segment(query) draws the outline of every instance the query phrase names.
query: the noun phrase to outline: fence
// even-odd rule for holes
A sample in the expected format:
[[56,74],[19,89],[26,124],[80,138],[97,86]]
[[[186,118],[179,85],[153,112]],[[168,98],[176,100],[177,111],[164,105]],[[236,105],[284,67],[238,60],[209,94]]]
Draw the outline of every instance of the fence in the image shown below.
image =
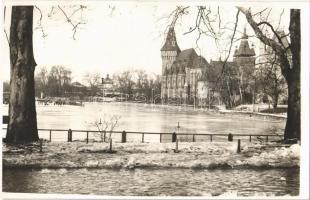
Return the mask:
[[198,133],[186,133],[164,132],[146,132],[124,131],[109,131],[87,130],[82,130],[60,129],[38,129],[40,137],[45,133],[45,139],[52,141],[55,139],[54,135],[57,134],[62,133],[61,137],[62,141],[65,140],[72,143],[74,134],[79,134],[79,140],[83,139],[87,144],[91,141],[97,141],[98,135],[94,138],[94,134],[100,134],[100,141],[106,142],[108,138],[108,134],[114,135],[118,134],[118,141],[122,143],[128,142],[128,137],[134,135],[140,135],[139,137],[135,137],[135,139],[139,138],[139,141],[143,143],[146,142],[146,136],[149,135],[153,136],[155,135],[159,136],[159,142],[176,142],[177,138],[180,142],[184,141],[188,142],[209,141],[211,142],[215,140],[220,141],[232,141],[235,139],[246,140],[250,142],[254,140],[266,141],[267,142],[273,139],[283,139],[283,135],[267,134],[236,134],[226,133],[220,134]]

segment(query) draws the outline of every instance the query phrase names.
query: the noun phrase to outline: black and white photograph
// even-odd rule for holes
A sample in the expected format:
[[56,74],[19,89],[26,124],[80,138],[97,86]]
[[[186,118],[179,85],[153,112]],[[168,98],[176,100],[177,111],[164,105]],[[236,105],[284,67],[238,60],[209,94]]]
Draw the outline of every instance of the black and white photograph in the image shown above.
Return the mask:
[[64,1],[4,0],[1,9],[2,22],[0,62],[1,66],[2,164],[2,198],[82,198],[140,198],[149,197],[162,199],[177,198],[233,198],[264,198],[309,199],[309,2],[233,2],[195,1]]

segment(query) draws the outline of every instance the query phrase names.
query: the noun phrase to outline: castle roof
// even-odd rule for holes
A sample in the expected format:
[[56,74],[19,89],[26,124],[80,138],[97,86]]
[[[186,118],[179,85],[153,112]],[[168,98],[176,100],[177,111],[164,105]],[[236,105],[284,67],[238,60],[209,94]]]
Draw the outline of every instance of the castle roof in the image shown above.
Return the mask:
[[[219,77],[222,73],[223,69],[224,66],[225,68],[224,72],[230,72],[235,69],[236,69],[235,63],[233,62],[228,61],[225,63],[223,62],[225,61],[212,61],[211,59],[211,61],[207,68],[205,68],[200,79],[201,81],[216,82]],[[225,66],[223,65],[225,64]]]
[[177,56],[176,60],[183,61],[188,61],[192,58],[190,57],[194,57],[191,55],[196,54],[198,56],[193,48],[189,48],[191,49],[188,49],[181,51],[179,55]]
[[165,43],[161,49],[161,51],[175,51],[180,52],[180,49],[177,43],[177,42],[174,29],[173,27],[170,27],[167,35]]
[[254,49],[249,47],[248,38],[247,34],[246,33],[246,29],[244,29],[244,32],[238,49],[236,49],[234,53],[234,57],[248,57],[255,56],[255,52]]
[[208,63],[205,59],[204,57],[200,56],[197,55],[196,51],[192,48],[181,51],[180,53],[177,57],[175,62],[179,62],[185,64],[186,67],[193,68],[199,68],[204,67],[209,64]]
[[185,73],[185,68],[189,68],[193,69],[198,68],[206,68],[209,64],[205,59],[204,57],[200,56],[197,55],[196,51],[192,48],[188,49],[187,49],[180,52],[176,59],[173,63],[170,70],[167,71],[168,74],[174,73],[183,74]]

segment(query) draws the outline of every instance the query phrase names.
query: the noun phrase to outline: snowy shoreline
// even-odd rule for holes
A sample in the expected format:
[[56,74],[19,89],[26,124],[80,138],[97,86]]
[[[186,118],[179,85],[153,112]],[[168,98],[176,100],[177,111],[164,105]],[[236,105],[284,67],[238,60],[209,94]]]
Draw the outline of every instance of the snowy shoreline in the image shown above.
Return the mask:
[[248,142],[241,145],[241,153],[237,154],[237,142],[198,142],[194,143],[186,142],[180,142],[178,146],[179,153],[175,153],[175,143],[113,143],[113,149],[114,153],[108,153],[109,143],[92,143],[86,144],[82,142],[74,142],[70,143],[64,142],[44,142],[42,152],[39,152],[39,146],[23,148],[18,148],[3,144],[3,168],[24,168],[39,169],[48,168],[52,169],[65,168],[105,168],[116,169],[125,168],[129,169],[140,168],[177,168],[200,169],[216,169],[263,168],[284,168],[299,167],[300,157],[300,145],[296,144],[289,147],[275,147],[273,143],[264,144],[252,143]]

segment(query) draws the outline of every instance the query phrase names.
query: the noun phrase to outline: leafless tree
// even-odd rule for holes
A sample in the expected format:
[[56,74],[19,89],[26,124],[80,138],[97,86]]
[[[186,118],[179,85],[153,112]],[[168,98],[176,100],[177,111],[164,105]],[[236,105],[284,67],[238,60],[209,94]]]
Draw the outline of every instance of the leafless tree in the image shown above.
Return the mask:
[[101,76],[99,72],[95,72],[91,73],[92,72],[86,72],[88,73],[84,74],[83,78],[86,83],[87,83],[91,90],[92,95],[95,95],[97,93],[98,89],[98,85],[101,81]]
[[[10,52],[11,73],[10,82],[9,118],[9,121],[5,141],[9,143],[25,143],[37,141],[39,140],[37,128],[36,110],[35,103],[35,96],[34,73],[36,64],[33,52],[33,18],[34,6],[12,6],[11,23],[9,37],[7,36]],[[73,26],[73,39],[75,39],[75,33],[81,23],[75,23],[71,20],[74,14],[68,15],[60,5],[58,7],[65,17],[68,23]],[[42,37],[47,37],[42,27],[43,12],[42,14],[41,9],[35,6],[36,10],[38,10],[40,14],[39,25],[42,29]],[[79,10],[82,11],[85,7],[80,7]]]
[[120,92],[125,94],[132,95],[135,83],[134,78],[134,72],[130,70],[125,70],[127,71],[124,71],[119,74],[115,74],[113,75],[116,82],[118,88]]
[[39,85],[40,85],[41,91],[45,93],[46,93],[48,80],[48,72],[45,66],[43,66],[43,68],[42,66],[37,74],[36,72],[36,81],[39,81],[34,84]]
[[[288,99],[287,120],[284,135],[285,139],[290,139],[295,138],[300,139],[300,128],[301,130],[300,117],[301,114],[300,109],[300,63],[301,43],[300,20],[300,9],[290,9],[289,35],[281,36],[276,29],[274,24],[273,26],[269,21],[265,20],[257,20],[252,13],[251,8],[238,7],[238,10],[244,14],[249,24],[250,24],[256,35],[263,43],[271,47],[278,59],[281,68],[281,72],[285,79],[287,83],[288,89]],[[275,36],[277,40],[274,39],[265,34],[262,28],[264,25],[270,29]],[[285,37],[290,37],[290,43],[287,45],[284,44],[282,38]]]
[[122,116],[116,115],[109,116],[105,115],[104,114],[103,118],[100,118],[98,122],[98,120],[94,122],[94,124],[97,128],[99,132],[99,135],[101,142],[105,141],[106,134],[107,132],[109,133],[108,140],[108,142],[111,138],[113,130],[118,126],[119,121],[121,117]]
[[[289,33],[286,35],[280,35],[278,31],[284,10],[280,13],[279,22],[274,24],[270,23],[270,14],[272,10],[271,8],[265,8],[253,14],[251,8],[236,7],[236,16],[230,39],[230,43],[228,47],[228,53],[223,64],[221,76],[217,78],[220,80],[225,70],[227,61],[231,53],[232,47],[235,40],[239,18],[239,14],[242,13],[252,28],[257,38],[266,45],[271,47],[278,59],[281,69],[282,75],[284,76],[288,86],[288,105],[287,116],[288,116],[284,135],[286,139],[296,138],[300,139],[300,10],[296,9],[291,9],[290,12]],[[198,36],[197,41],[203,35],[211,37],[218,41],[222,35],[223,30],[227,31],[230,28],[223,26],[219,7],[217,11],[209,9],[204,6],[198,6],[196,13],[196,20],[193,27],[190,27],[189,31],[184,34],[198,31]],[[182,16],[188,14],[189,7],[177,7],[172,13],[173,18],[172,23],[173,25]],[[290,42],[287,46],[283,42],[283,37],[290,37]],[[214,31],[216,21],[218,25],[218,31]],[[211,19],[210,17],[212,14],[217,17]],[[272,38],[273,34],[277,39]],[[182,9],[182,13],[178,11]],[[266,28],[269,32],[265,32]],[[271,31],[272,35],[269,34]]]
[[[263,94],[263,95],[267,95],[271,100],[272,101],[273,109],[276,109],[279,101],[280,95],[285,94],[285,91],[287,91],[287,85],[283,76],[280,70],[280,66],[276,55],[272,54],[269,54],[264,57],[266,58],[264,62],[259,62],[255,64],[259,66],[256,74],[257,76],[257,83],[260,91],[261,90]],[[268,99],[269,102],[269,98]]]

